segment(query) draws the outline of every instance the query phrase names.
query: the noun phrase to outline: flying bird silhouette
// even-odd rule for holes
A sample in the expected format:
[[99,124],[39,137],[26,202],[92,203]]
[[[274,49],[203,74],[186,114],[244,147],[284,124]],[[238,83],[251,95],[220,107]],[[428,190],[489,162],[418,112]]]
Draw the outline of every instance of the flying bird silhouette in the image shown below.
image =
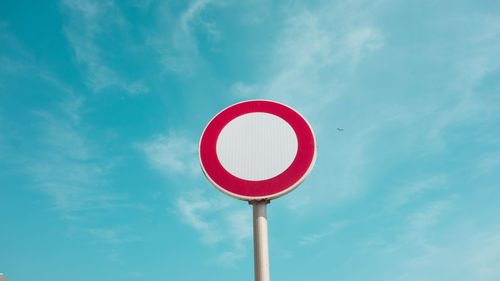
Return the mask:
[[339,132],[341,132],[345,130],[342,128],[339,128],[335,129]]

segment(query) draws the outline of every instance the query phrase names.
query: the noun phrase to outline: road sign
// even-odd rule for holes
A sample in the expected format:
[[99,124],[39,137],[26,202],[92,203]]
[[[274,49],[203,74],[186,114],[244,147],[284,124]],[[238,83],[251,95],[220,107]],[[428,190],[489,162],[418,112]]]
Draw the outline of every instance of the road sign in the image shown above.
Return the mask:
[[303,182],[310,172],[314,164],[316,156],[316,144],[313,130],[304,118],[295,110],[285,105],[276,102],[263,100],[252,100],[238,103],[228,107],[217,114],[208,124],[202,134],[199,145],[199,156],[202,169],[209,181],[218,189],[228,195],[241,200],[250,201],[275,199],[291,191]]

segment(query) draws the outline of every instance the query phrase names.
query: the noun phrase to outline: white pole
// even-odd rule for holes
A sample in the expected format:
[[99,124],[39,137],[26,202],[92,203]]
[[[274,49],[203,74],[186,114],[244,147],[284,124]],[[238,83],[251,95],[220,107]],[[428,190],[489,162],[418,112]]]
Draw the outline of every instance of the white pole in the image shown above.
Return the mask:
[[266,206],[270,201],[253,201],[249,203],[253,206],[253,224],[254,246],[254,263],[255,281],[270,281],[269,264],[268,236],[267,219],[267,210]]

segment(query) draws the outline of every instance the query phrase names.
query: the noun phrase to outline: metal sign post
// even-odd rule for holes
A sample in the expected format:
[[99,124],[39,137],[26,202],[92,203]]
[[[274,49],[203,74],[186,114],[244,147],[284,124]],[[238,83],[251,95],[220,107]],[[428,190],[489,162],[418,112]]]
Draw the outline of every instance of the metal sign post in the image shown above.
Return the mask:
[[253,201],[248,203],[253,206],[253,227],[254,249],[254,263],[255,281],[270,281],[269,260],[268,238],[267,217],[267,205],[270,201]]
[[199,145],[199,156],[201,167],[205,175],[212,185],[222,192],[234,198],[249,202],[253,207],[254,259],[255,281],[270,281],[267,217],[267,205],[270,201],[286,194],[300,185],[310,173],[316,158],[316,141],[312,129],[305,119],[295,110],[285,105],[276,102],[264,100],[252,100],[238,103],[228,107],[217,114],[208,124],[202,134]]

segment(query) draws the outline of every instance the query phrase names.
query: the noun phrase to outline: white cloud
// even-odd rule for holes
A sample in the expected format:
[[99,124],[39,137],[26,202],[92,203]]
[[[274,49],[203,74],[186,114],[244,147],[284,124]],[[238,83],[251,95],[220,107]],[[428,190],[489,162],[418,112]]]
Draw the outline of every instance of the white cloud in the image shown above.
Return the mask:
[[106,2],[87,0],[66,0],[62,2],[69,20],[64,26],[63,31],[75,53],[76,61],[83,65],[87,80],[87,85],[95,92],[102,92],[105,88],[113,86],[119,87],[132,94],[148,92],[149,88],[140,81],[136,81],[130,82],[115,71],[110,65],[106,63],[105,53],[95,40],[103,35],[109,29],[116,26],[121,27],[125,25],[125,20],[120,11],[113,1],[106,1]]
[[[484,78],[500,69],[500,41],[498,36],[500,32],[500,24],[498,20],[484,15],[469,17],[451,20],[453,25],[471,26],[476,31],[468,36],[462,36],[460,42],[450,46],[449,56],[453,61],[451,68],[453,75],[448,81],[447,99],[442,99],[446,102],[434,107],[430,114],[432,118],[426,137],[435,146],[440,149],[446,148],[448,142],[449,130],[463,126],[484,123],[498,118],[498,101],[481,96],[477,89],[483,82]],[[442,18],[443,23],[450,24],[450,18]]]
[[460,229],[448,234],[444,241],[431,243],[430,241],[420,245],[417,252],[412,247],[415,243],[411,240],[403,242],[402,249],[405,253],[404,257],[392,263],[392,272],[396,273],[396,280],[425,280],[434,281],[451,279],[461,281],[473,280],[484,281],[496,281],[500,276],[500,271],[498,267],[498,262],[500,262],[500,233],[497,226],[493,226],[486,229]]
[[249,97],[257,95],[257,90],[258,90],[257,86],[253,85],[249,85],[240,81],[235,83],[231,86],[231,94],[239,98],[249,98]]
[[427,132],[426,137],[427,140],[438,149],[442,149],[446,147],[447,141],[447,136],[446,132],[451,128],[475,123],[487,116],[483,114],[487,111],[487,105],[469,93],[460,93],[459,100],[450,106],[448,104],[443,108],[437,108],[433,114],[433,121]]
[[121,207],[138,207],[124,203],[125,196],[101,189],[106,184],[105,175],[112,165],[110,161],[102,159],[100,154],[93,142],[86,137],[86,127],[80,122],[80,115],[83,99],[70,95],[67,100],[60,104],[60,110],[55,110],[51,113],[45,112],[36,112],[39,122],[38,143],[34,144],[36,148],[35,152],[28,156],[24,164],[34,183],[34,187],[51,198],[55,209],[61,212],[66,219],[79,219],[82,212],[100,210]]
[[[496,17],[490,15],[480,14],[459,19],[459,23],[453,21],[453,24],[466,24],[474,27],[474,32],[469,36],[462,38],[463,47],[456,50],[457,56],[454,66],[457,74],[456,86],[458,90],[464,86],[466,91],[471,89],[469,88],[480,81],[488,74],[496,70],[500,67],[500,61],[493,59],[500,56],[500,41],[499,37],[500,33],[500,20]],[[451,19],[443,19],[443,21],[448,21]]]
[[447,176],[443,175],[439,175],[417,181],[404,185],[400,187],[396,187],[396,191],[390,196],[389,201],[386,206],[391,209],[400,207],[406,204],[419,198],[426,192],[437,189],[441,189],[445,187],[447,183]]
[[363,246],[374,247],[381,250],[379,254],[386,256],[389,252],[392,257],[397,257],[398,253],[403,253],[404,261],[400,259],[401,264],[411,264],[415,265],[426,261],[426,257],[439,254],[443,247],[435,244],[434,235],[436,233],[435,229],[439,227],[446,219],[450,219],[449,215],[452,209],[453,203],[456,199],[456,195],[448,199],[437,200],[427,203],[406,215],[404,221],[400,222],[396,222],[395,226],[391,226],[391,234],[396,237],[388,239],[373,236],[366,242],[362,244]]
[[488,281],[492,281],[500,279],[500,270],[498,266],[500,263],[500,233],[481,233],[472,239],[470,239],[471,244],[468,248],[468,252],[459,256],[468,258],[463,259],[466,267],[471,272],[472,278],[469,280]]
[[202,241],[206,243],[211,244],[219,242],[222,238],[219,229],[214,222],[209,222],[203,218],[203,212],[210,212],[213,206],[210,202],[203,200],[197,201],[191,200],[187,200],[183,198],[179,198],[177,201],[177,207],[182,217],[183,221],[192,227],[199,232],[200,232]]
[[238,209],[228,208],[222,210],[225,214],[220,223],[227,227],[225,239],[233,242],[232,249],[222,252],[216,259],[216,263],[225,266],[232,267],[236,267],[236,262],[246,256],[246,248],[245,243],[248,245],[252,237],[253,230],[252,225],[252,212],[249,208],[243,209]]
[[[26,77],[43,80],[52,90],[64,94],[57,104],[50,103],[46,105],[47,109],[25,112],[30,117],[35,117],[30,125],[23,124],[31,138],[23,138],[21,143],[27,147],[21,150],[6,146],[6,155],[12,155],[9,159],[13,165],[19,165],[20,169],[27,174],[35,189],[48,197],[54,210],[60,212],[64,218],[73,220],[82,218],[85,212],[91,211],[96,212],[118,207],[129,207],[136,208],[140,206],[125,203],[126,196],[102,189],[106,182],[106,175],[112,164],[111,160],[102,158],[102,152],[98,148],[94,140],[88,137],[89,127],[82,120],[81,116],[84,111],[85,99],[73,91],[72,87],[61,80],[46,67],[37,63],[32,54],[13,36],[7,33],[0,32],[0,38],[5,39],[6,47],[13,49],[12,62],[21,66],[15,74],[26,80]],[[88,17],[93,17],[98,11],[89,6],[85,6],[83,0],[74,4]],[[19,135],[25,129],[8,133],[8,138],[17,142],[21,139]],[[15,120],[9,120],[10,124],[15,124]]]
[[227,214],[225,218],[225,222],[229,227],[228,232],[230,236],[237,244],[241,244],[243,240],[244,241],[252,237],[253,230],[251,220],[252,222],[251,210],[247,209],[241,209],[237,210],[227,210]]
[[24,72],[28,67],[26,64],[20,61],[15,60],[9,57],[2,55],[0,57],[0,72],[4,74],[20,74]]
[[324,230],[317,233],[307,235],[307,236],[302,237],[299,241],[299,245],[304,246],[316,243],[320,241],[320,240],[333,235],[339,231],[339,230],[345,226],[345,223],[332,223]]
[[350,31],[345,40],[345,52],[351,56],[352,64],[354,66],[358,65],[362,58],[371,52],[382,48],[384,44],[384,40],[381,31],[371,26],[366,26],[357,28]]
[[237,261],[245,257],[246,253],[240,249],[237,248],[233,251],[227,251],[220,254],[215,260],[216,263],[227,267],[237,268],[236,264],[236,260]]
[[215,22],[206,22],[200,17],[205,9],[214,2],[211,0],[195,0],[188,3],[187,9],[178,16],[171,12],[169,3],[166,2],[159,6],[157,17],[157,29],[147,34],[147,44],[153,48],[160,57],[159,61],[166,72],[184,75],[191,75],[201,67],[205,63],[199,52],[197,38],[192,33],[193,26],[200,27],[199,31],[206,32],[212,40],[218,40],[221,36]]
[[97,238],[97,239],[106,243],[115,244],[128,243],[140,241],[143,239],[139,236],[133,235],[129,235],[127,229],[123,227],[114,229],[106,228],[98,228],[88,229],[88,233]]
[[443,218],[444,214],[449,208],[452,202],[448,200],[443,200],[441,201],[436,201],[429,204],[420,210],[411,215],[409,219],[409,226],[410,232],[409,236],[412,238],[416,238],[421,236],[429,228],[435,225]]
[[210,245],[223,244],[225,250],[215,257],[215,262],[221,265],[233,267],[236,265],[236,261],[246,256],[246,248],[245,244],[252,238],[252,212],[248,205],[241,203],[238,205],[229,201],[208,196],[203,192],[195,191],[177,198],[177,210],[181,216],[181,220],[198,232],[202,242]]
[[[323,160],[318,157],[318,161],[311,176],[314,172],[321,173],[322,178],[321,181],[313,183],[308,192],[300,197],[315,204],[308,204],[306,208],[296,209],[302,212],[312,208],[337,206],[349,200],[359,198],[366,190],[370,188],[370,181],[375,170],[370,164],[373,158],[376,157],[376,151],[373,151],[373,142],[376,135],[380,133],[381,128],[387,120],[381,119],[370,123],[370,125],[356,129],[352,128],[348,128],[341,133],[337,133],[323,132],[318,138],[318,149],[321,153]],[[330,145],[335,143],[335,149],[325,149],[321,150],[321,144]],[[329,131],[335,131],[334,126],[330,126]],[[283,199],[293,201],[292,196]],[[319,139],[322,135],[324,140]]]
[[170,134],[166,136],[160,135],[156,137],[151,141],[140,145],[140,147],[145,153],[149,161],[154,168],[166,173],[176,173],[194,176],[200,174],[201,170],[198,160],[197,153],[197,145],[193,140],[170,131]]
[[327,114],[323,111],[341,96],[343,89],[364,59],[385,46],[384,32],[370,21],[370,16],[358,17],[360,12],[355,14],[341,4],[322,3],[318,7],[310,8],[300,5],[285,9],[285,16],[283,27],[277,34],[275,42],[269,52],[266,66],[260,81],[251,85],[236,81],[231,87],[230,92],[237,97],[267,98],[281,101],[291,105],[300,105],[302,114],[313,115]]
[[0,87],[4,86],[2,84],[8,81],[7,78],[11,75],[16,76],[31,75],[40,71],[40,68],[34,63],[35,59],[32,53],[28,51],[26,47],[20,41],[16,36],[7,31],[7,29],[0,25],[0,40],[2,43],[2,54],[0,54],[0,73],[2,74],[0,77]]
[[500,168],[500,152],[492,152],[494,153],[489,153],[480,159],[476,168],[477,169],[476,174],[480,175],[491,172],[496,171]]
[[189,25],[192,20],[200,13],[206,6],[212,2],[212,0],[196,0],[192,2],[191,2],[187,10],[181,14],[180,19],[181,26],[184,31],[185,32],[189,32]]
[[[437,77],[443,90],[436,93],[433,85],[428,85],[410,94],[395,92],[402,89],[394,88],[389,95],[354,85],[360,81],[357,72],[364,71],[363,64],[368,58],[380,59],[379,54],[390,57],[387,50],[396,51],[399,47],[393,34],[386,33],[374,18],[381,15],[375,10],[380,2],[349,1],[338,4],[323,2],[312,8],[299,5],[287,9],[284,27],[278,34],[263,75],[257,83],[247,84],[239,81],[232,84],[230,90],[233,95],[239,97],[262,97],[275,99],[294,106],[306,116],[314,127],[320,152],[316,166],[310,178],[319,172],[324,179],[314,186],[314,193],[301,193],[302,197],[320,203],[311,206],[325,206],[355,198],[373,185],[378,185],[376,172],[390,173],[397,161],[409,156],[414,161],[421,161],[414,152],[423,153],[433,153],[446,146],[452,129],[498,119],[498,104],[496,99],[489,104],[476,93],[474,88],[486,77],[498,69],[499,43],[498,39],[499,25],[489,22],[491,27],[481,24],[473,30],[483,30],[473,42],[467,42],[471,37],[464,38],[464,46],[447,46],[445,57],[449,65],[440,66],[453,73]],[[429,193],[431,189],[446,187],[446,176],[439,176],[413,184],[406,185],[391,198],[393,207],[403,206],[413,199]],[[346,131],[341,134],[331,133],[338,126],[346,126]],[[405,63],[391,61],[391,67],[403,67]],[[454,137],[466,133],[454,131]],[[350,122],[344,125],[337,125],[336,122]],[[376,76],[365,72],[360,75]],[[497,163],[492,157],[491,165]],[[435,56],[434,50],[427,50]],[[414,58],[407,59],[413,63]]]

